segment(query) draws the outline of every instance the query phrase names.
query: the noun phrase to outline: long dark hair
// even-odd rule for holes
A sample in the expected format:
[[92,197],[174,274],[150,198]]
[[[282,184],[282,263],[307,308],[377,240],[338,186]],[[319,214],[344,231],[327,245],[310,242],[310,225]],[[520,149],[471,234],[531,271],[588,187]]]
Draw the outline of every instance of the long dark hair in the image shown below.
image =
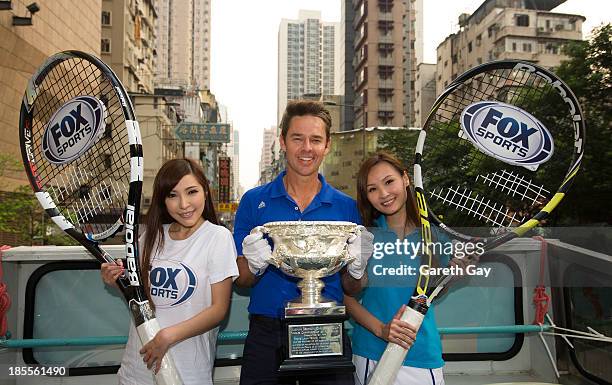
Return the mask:
[[162,250],[164,246],[164,237],[163,224],[169,224],[175,221],[167,211],[165,200],[173,189],[185,175],[193,175],[200,185],[203,187],[205,196],[205,206],[202,215],[203,218],[211,223],[218,224],[218,220],[214,207],[214,203],[208,181],[205,176],[203,168],[195,161],[191,159],[183,158],[168,160],[159,170],[155,178],[153,186],[153,193],[150,207],[146,216],[145,223],[146,228],[143,248],[142,253],[142,277],[143,285],[151,303],[154,307],[150,297],[150,288],[149,273],[151,266],[151,257],[158,251]]
[[[369,201],[367,195],[367,180],[370,170],[376,165],[380,163],[385,162],[392,166],[402,177],[404,174],[408,175],[407,170],[402,164],[396,156],[384,151],[379,151],[364,161],[360,167],[357,177],[357,204],[363,223],[367,227],[374,226],[374,222],[381,214]],[[407,188],[407,199],[406,206],[407,221],[416,227],[420,227],[421,224],[414,193],[412,189],[412,183]]]

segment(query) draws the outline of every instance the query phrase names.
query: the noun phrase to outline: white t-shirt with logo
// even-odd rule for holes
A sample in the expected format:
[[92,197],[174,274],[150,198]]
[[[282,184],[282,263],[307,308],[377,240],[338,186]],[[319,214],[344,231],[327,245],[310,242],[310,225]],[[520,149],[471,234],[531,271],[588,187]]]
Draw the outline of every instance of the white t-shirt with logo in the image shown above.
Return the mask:
[[[190,236],[184,240],[172,240],[168,233],[169,225],[164,225],[164,248],[152,258],[150,277],[152,299],[156,307],[156,316],[161,329],[191,318],[212,305],[211,285],[220,282],[229,277],[236,279],[238,275],[235,246],[231,232],[221,226],[206,221]],[[176,367],[185,385],[192,384],[212,384],[212,376],[218,327],[203,334],[192,337],[178,343],[170,348]],[[148,370],[139,352],[142,346],[132,321],[130,328],[128,340],[118,375],[120,384],[133,385],[155,384],[152,371]]]

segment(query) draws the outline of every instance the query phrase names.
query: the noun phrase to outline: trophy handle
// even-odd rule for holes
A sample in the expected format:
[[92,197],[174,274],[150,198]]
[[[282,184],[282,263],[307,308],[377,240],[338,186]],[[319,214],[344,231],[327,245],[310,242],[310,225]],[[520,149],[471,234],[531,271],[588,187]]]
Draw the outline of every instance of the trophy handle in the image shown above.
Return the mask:
[[264,226],[255,226],[250,232],[250,234],[254,234],[258,232],[262,233],[263,234],[268,234],[269,232],[269,230]]

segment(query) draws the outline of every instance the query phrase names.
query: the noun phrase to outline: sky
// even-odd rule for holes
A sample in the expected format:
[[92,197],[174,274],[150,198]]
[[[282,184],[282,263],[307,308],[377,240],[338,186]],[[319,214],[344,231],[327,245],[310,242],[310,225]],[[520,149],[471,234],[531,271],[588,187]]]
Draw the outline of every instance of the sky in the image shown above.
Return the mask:
[[[259,163],[264,129],[276,124],[277,88],[277,63],[278,29],[282,18],[297,19],[299,9],[320,10],[324,21],[341,21],[341,0],[212,0],[211,53],[211,91],[216,95],[217,101],[228,108],[229,119],[240,134],[240,183],[246,190],[256,185],[259,175]],[[435,49],[448,35],[458,30],[457,18],[460,13],[472,13],[484,0],[424,0],[424,61],[435,63]],[[592,28],[604,22],[612,22],[612,2],[608,0],[568,0],[554,12],[580,14],[587,17],[583,29],[585,38]]]

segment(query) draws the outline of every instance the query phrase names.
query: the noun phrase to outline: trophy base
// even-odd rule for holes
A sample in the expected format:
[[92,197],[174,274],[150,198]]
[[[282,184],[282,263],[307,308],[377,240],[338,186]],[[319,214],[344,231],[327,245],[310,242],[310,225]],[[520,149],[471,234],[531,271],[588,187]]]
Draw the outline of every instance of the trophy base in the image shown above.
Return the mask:
[[348,319],[345,307],[336,305],[332,307],[314,308],[285,308],[286,317],[283,321],[284,331],[284,342],[282,351],[281,364],[278,370],[280,375],[293,376],[336,373],[341,372],[351,372],[355,370],[350,352],[345,349],[345,337],[344,321]]

